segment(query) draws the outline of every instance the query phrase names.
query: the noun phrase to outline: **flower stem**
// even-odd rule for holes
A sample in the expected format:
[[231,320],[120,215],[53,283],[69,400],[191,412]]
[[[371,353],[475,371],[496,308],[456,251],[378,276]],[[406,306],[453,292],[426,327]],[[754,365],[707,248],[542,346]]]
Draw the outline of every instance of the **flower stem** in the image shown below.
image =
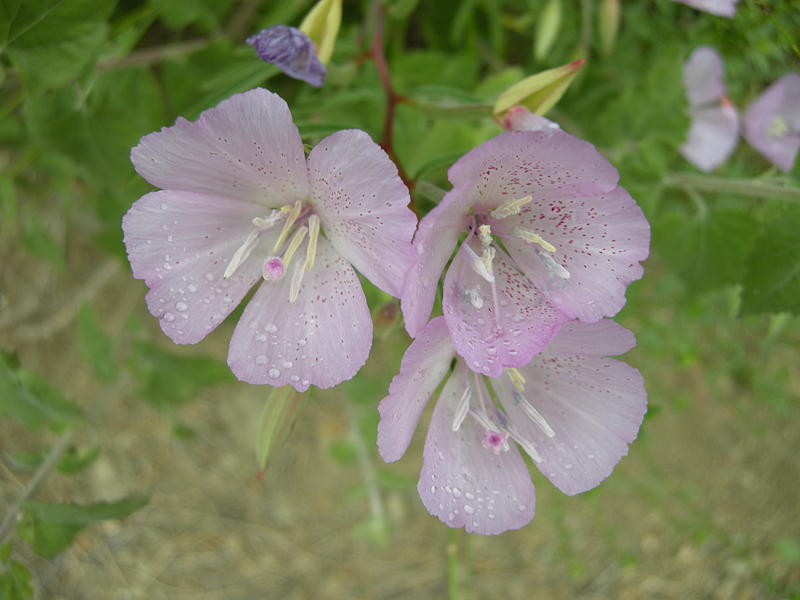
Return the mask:
[[447,532],[446,551],[448,600],[459,600],[459,573],[458,538],[459,530],[448,527]]
[[355,407],[352,400],[348,395],[346,405],[350,435],[354,442],[358,462],[366,488],[372,521],[385,527],[385,511],[381,497],[376,473],[373,465],[359,425]]
[[727,193],[756,198],[780,200],[796,202],[800,202],[800,188],[783,186],[772,183],[763,182],[758,180],[742,179],[733,179],[710,176],[690,174],[670,174],[665,177],[664,184],[668,186],[694,190],[700,192]]

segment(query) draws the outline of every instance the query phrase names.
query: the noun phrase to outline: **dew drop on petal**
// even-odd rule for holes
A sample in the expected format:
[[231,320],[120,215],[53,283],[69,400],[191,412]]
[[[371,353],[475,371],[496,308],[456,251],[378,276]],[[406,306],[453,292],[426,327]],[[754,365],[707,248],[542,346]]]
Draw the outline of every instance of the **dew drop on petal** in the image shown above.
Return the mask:
[[168,312],[163,315],[163,319],[168,322],[172,322],[173,321],[175,317],[173,313],[169,312]]
[[184,302],[177,302],[175,306],[176,310],[183,312],[187,310],[188,309],[188,305]]
[[279,377],[280,375],[280,371],[275,368],[271,368],[268,373],[271,378],[275,379]]
[[[267,357],[264,355],[258,355],[255,360],[256,365],[261,366],[265,365],[267,362]],[[270,373],[271,375],[271,370]]]

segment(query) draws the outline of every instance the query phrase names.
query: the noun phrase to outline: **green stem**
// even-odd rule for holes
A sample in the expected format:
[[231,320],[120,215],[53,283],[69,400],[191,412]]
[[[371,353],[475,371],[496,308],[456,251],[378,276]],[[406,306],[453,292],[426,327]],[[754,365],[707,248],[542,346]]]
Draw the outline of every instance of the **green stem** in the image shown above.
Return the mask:
[[727,193],[756,198],[782,200],[796,202],[800,202],[800,188],[782,186],[757,180],[741,179],[733,179],[710,176],[690,174],[670,174],[665,177],[664,182],[666,186],[695,190],[699,192]]
[[447,576],[448,600],[459,600],[459,568],[458,545],[458,538],[459,530],[448,527],[447,532],[446,552],[447,566]]
[[385,524],[385,513],[376,473],[360,428],[355,408],[352,401],[348,395],[346,405],[350,434],[355,444],[357,458],[364,481],[373,522],[378,523],[383,528]]

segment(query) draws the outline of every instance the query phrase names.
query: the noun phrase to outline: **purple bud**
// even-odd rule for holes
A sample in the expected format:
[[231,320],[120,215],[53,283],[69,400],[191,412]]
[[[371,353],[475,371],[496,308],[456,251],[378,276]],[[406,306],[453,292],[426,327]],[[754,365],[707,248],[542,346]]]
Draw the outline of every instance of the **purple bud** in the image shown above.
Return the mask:
[[274,64],[291,77],[304,81],[316,87],[322,86],[326,73],[324,65],[319,61],[313,42],[307,35],[296,28],[284,25],[277,25],[262,30],[256,34],[247,38],[246,43],[253,46],[260,58],[266,62]]

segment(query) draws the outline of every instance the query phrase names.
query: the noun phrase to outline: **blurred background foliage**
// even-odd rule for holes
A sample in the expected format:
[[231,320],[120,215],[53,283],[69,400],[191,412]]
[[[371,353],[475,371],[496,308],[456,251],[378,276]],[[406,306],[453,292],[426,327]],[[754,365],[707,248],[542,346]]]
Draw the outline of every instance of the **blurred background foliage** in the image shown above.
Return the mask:
[[[0,598],[238,598],[443,597],[451,580],[462,597],[541,597],[630,598],[800,598],[800,533],[797,520],[800,475],[794,450],[800,440],[800,373],[796,367],[800,337],[800,212],[797,163],[790,174],[781,174],[745,144],[713,175],[700,175],[677,153],[689,125],[680,68],[695,46],[711,44],[724,56],[729,97],[741,111],[776,78],[798,68],[800,11],[795,0],[742,0],[735,19],[716,18],[669,0],[622,1],[618,35],[613,43],[601,16],[606,0],[394,0],[386,3],[385,48],[395,90],[400,94],[393,131],[394,152],[412,183],[421,213],[434,206],[436,186],[447,190],[446,170],[459,155],[500,132],[489,110],[497,95],[525,75],[579,58],[589,61],[550,117],[568,131],[592,142],[612,161],[653,225],[653,249],[644,280],[631,286],[621,322],[636,331],[640,345],[627,358],[642,371],[650,393],[650,410],[639,439],[609,481],[583,497],[563,498],[536,475],[540,514],[527,529],[491,539],[448,533],[418,502],[415,487],[422,437],[399,465],[383,466],[374,449],[377,408],[407,344],[396,305],[366,283],[377,324],[372,358],[357,377],[330,391],[313,391],[277,416],[261,410],[270,390],[236,383],[225,365],[225,348],[238,312],[196,348],[171,346],[144,307],[145,284],[131,279],[122,243],[120,217],[149,186],[133,172],[128,153],[141,136],[258,85],[284,96],[308,145],[341,128],[359,128],[382,140],[386,100],[369,48],[378,16],[378,2],[345,0],[343,23],[324,88],[314,89],[261,62],[243,38],[265,26],[298,23],[313,3],[305,0],[0,0],[0,436]],[[266,434],[279,449],[259,475]],[[268,418],[281,418],[277,432],[263,426]]]

